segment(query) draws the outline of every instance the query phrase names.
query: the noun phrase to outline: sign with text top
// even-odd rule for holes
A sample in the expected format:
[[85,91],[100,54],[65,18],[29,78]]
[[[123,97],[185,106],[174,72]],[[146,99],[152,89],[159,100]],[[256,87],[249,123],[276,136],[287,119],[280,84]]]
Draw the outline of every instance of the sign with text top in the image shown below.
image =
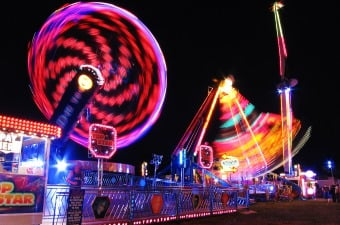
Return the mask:
[[99,158],[108,159],[112,157],[115,154],[116,150],[116,142],[117,136],[116,131],[114,127],[95,123],[90,125],[89,130],[89,148],[90,152],[94,155],[95,158]]
[[82,224],[82,219],[83,205],[85,193],[85,191],[84,189],[76,188],[70,188],[68,199],[67,216],[67,221],[66,225],[77,225]]
[[199,158],[198,156],[199,165],[203,168],[204,168],[208,169],[212,167],[213,161],[213,150],[211,146],[205,145],[200,145],[199,148]]

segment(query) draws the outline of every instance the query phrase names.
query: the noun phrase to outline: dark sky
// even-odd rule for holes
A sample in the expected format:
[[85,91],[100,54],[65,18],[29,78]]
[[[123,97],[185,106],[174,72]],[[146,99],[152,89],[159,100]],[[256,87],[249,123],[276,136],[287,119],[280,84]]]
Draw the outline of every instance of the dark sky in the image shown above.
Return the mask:
[[[278,57],[274,16],[270,9],[274,1],[155,1],[127,0],[115,1],[107,1],[129,11],[138,17],[156,38],[163,52],[167,65],[167,92],[164,106],[159,119],[147,134],[136,143],[124,149],[119,149],[112,161],[127,163],[137,166],[144,160],[150,161],[152,153],[162,154],[167,161],[206,96],[213,79],[232,73],[236,79],[235,86],[255,107],[260,112],[280,113],[279,102],[276,86],[280,80],[278,68]],[[301,120],[304,126],[312,126],[312,137],[293,160],[294,163],[300,163],[304,169],[316,169],[321,172],[327,172],[324,168],[326,160],[334,160],[338,175],[340,168],[339,137],[338,128],[340,124],[339,117],[338,82],[339,68],[339,12],[329,1],[315,3],[308,1],[284,1],[285,6],[280,12],[288,53],[286,76],[300,81],[293,91],[292,100],[294,116]],[[49,0],[49,1],[33,1],[22,3],[13,1],[2,4],[3,10],[7,11],[6,15],[1,13],[2,38],[1,55],[2,80],[0,84],[0,94],[2,98],[0,109],[1,114],[42,121],[46,120],[33,101],[29,88],[29,81],[27,67],[27,45],[52,12],[70,1]]]

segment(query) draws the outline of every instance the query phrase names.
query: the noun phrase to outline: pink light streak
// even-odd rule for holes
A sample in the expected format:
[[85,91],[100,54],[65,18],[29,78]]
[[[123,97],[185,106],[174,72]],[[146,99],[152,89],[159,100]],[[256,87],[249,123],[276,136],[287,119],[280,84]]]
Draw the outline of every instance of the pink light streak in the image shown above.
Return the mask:
[[109,3],[91,2],[78,2],[66,5],[53,13],[34,36],[29,48],[28,57],[28,69],[31,83],[31,87],[35,102],[46,118],[50,118],[57,106],[69,82],[75,74],[73,70],[83,64],[89,64],[99,69],[105,80],[104,86],[95,95],[91,103],[88,107],[89,117],[83,115],[70,136],[72,140],[86,147],[88,143],[88,131],[90,123],[98,123],[114,127],[117,131],[117,148],[125,147],[135,142],[142,137],[158,119],[165,99],[167,81],[166,76],[167,69],[161,49],[152,34],[142,22],[130,12]]

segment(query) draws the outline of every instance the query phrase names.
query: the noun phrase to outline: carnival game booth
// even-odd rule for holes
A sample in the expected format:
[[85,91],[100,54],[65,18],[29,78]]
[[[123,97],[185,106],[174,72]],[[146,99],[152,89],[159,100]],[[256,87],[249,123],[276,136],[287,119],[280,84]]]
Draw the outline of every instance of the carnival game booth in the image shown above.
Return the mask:
[[47,173],[50,148],[52,140],[59,138],[61,134],[61,129],[53,125],[16,118],[0,115],[0,218],[1,224],[12,225],[24,225],[41,224],[42,220],[47,179]]

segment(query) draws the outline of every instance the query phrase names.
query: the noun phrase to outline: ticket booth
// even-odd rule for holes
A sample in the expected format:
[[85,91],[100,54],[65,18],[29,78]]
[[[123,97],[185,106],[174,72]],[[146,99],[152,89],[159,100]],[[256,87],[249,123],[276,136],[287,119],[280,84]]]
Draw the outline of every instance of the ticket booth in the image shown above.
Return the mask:
[[61,129],[53,125],[0,115],[0,218],[1,224],[12,225],[24,225],[41,224],[43,215],[45,193],[47,181],[48,164],[51,142],[55,139],[59,138],[61,134]]

